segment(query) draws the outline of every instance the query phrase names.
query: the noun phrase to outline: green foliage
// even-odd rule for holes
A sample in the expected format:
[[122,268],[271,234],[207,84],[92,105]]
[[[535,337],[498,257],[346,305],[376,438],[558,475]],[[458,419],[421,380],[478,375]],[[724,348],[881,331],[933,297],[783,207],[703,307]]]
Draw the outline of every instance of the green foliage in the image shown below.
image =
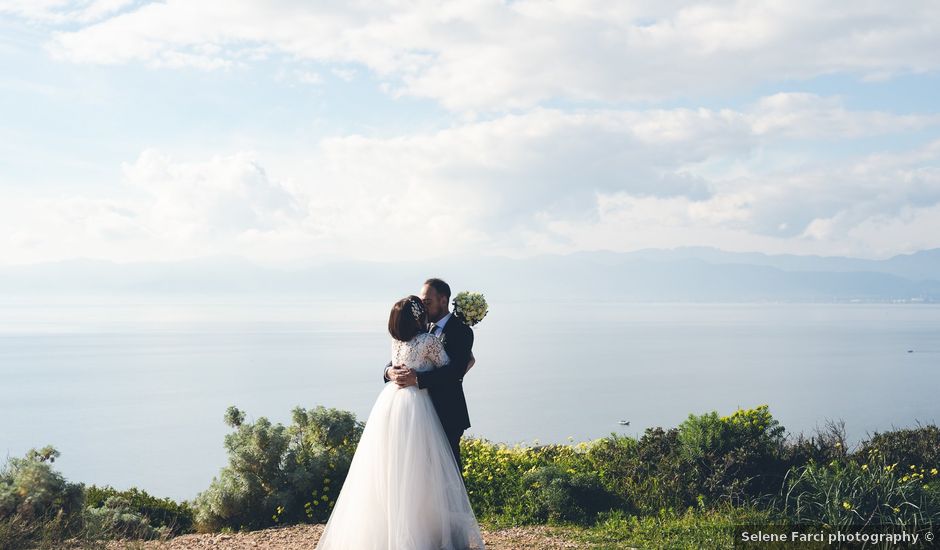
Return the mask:
[[[115,506],[107,506],[108,499],[117,498],[121,499],[127,504],[125,508],[127,512],[142,517],[154,531],[151,535],[177,535],[192,532],[194,520],[194,511],[188,503],[180,503],[168,498],[157,498],[135,487],[124,491],[119,491],[111,487],[98,487],[93,485],[85,489],[85,501],[86,511],[101,508],[103,513],[115,509]],[[131,537],[126,538],[150,538],[148,537]],[[118,500],[111,504],[122,501]]]
[[580,472],[572,468],[563,469],[556,465],[548,465],[529,472],[523,478],[522,482],[525,488],[524,501],[529,512],[529,517],[537,522],[554,521],[572,522],[584,524],[592,523],[600,512],[609,510],[614,507],[615,499],[603,486],[595,472]]
[[[691,416],[674,429],[648,428],[639,439],[618,435],[571,445],[513,446],[466,438],[461,442],[464,480],[474,509],[481,520],[497,526],[553,522],[554,528],[576,533],[599,548],[641,547],[646,548],[731,548],[733,526],[793,522],[824,527],[873,524],[919,529],[940,524],[940,431],[934,425],[876,434],[853,453],[846,448],[844,425],[832,422],[811,437],[784,438],[785,430],[763,405],[722,416],[715,412]],[[0,548],[30,546],[55,549],[65,537],[87,542],[103,538],[155,538],[188,531],[194,526],[201,531],[256,529],[277,524],[326,521],[344,481],[364,426],[349,412],[326,408],[294,409],[288,427],[261,418],[248,423],[245,413],[232,406],[224,414],[231,431],[224,439],[230,461],[191,507],[133,489],[126,491],[69,484],[50,467],[59,454],[51,446],[10,461],[0,474]]]
[[604,472],[595,469],[596,459],[604,454],[600,451],[591,456],[588,443],[576,446],[552,445],[533,448],[524,446],[510,447],[480,439],[463,439],[461,450],[464,466],[464,478],[473,507],[477,514],[500,524],[515,524],[563,521],[583,523],[591,523],[600,512],[619,507],[622,502],[604,482]]
[[897,462],[888,463],[883,454],[874,448],[868,448],[866,460],[834,460],[826,464],[811,463],[791,470],[781,493],[780,508],[783,515],[795,523],[840,527],[855,525],[891,525],[913,532],[919,526],[937,525],[940,521],[940,480],[936,467],[910,465],[906,468],[900,467]]
[[224,417],[224,421],[226,425],[235,428],[241,426],[245,419],[245,413],[234,406],[227,407]]
[[729,499],[734,502],[744,502],[757,495],[773,491],[779,484],[789,466],[784,454],[785,430],[772,416],[767,405],[761,405],[752,409],[740,409],[728,416],[720,416],[715,412],[691,416],[679,426],[680,455],[683,461],[690,465],[694,473],[693,486],[689,488],[711,501]]
[[353,454],[364,427],[351,413],[322,407],[309,410],[297,408],[292,411],[292,424],[288,427],[272,423],[263,416],[253,423],[246,423],[244,413],[233,406],[225,412],[225,422],[236,430],[225,437],[225,446],[229,456],[229,463],[212,482],[207,490],[198,496],[195,503],[197,528],[203,531],[216,531],[222,529],[257,529],[281,523],[294,523],[306,521],[324,521],[328,516],[348,471]]
[[752,507],[738,507],[723,505],[712,509],[700,508],[689,508],[680,513],[672,509],[663,509],[653,514],[638,516],[615,511],[603,515],[593,527],[580,533],[578,537],[598,549],[649,548],[677,550],[734,549],[734,528],[741,525],[767,525],[772,519],[769,513]]
[[36,517],[28,520],[18,515],[13,515],[0,520],[0,550],[30,548],[36,550],[61,550],[63,540],[76,538],[74,526],[68,519],[61,515],[49,517]]
[[785,429],[769,412],[769,406],[765,404],[752,409],[739,409],[729,416],[721,417],[721,421],[728,426],[732,445],[736,447],[752,444],[757,448],[767,452],[777,452],[784,441]]
[[224,445],[229,455],[229,466],[222,471],[218,479],[214,479],[208,490],[196,497],[196,519],[198,524],[213,531],[226,527],[246,527],[254,529],[265,527],[272,523],[267,518],[278,505],[278,490],[286,484],[286,472],[282,470],[283,459],[289,443],[289,438],[286,428],[280,424],[274,425],[267,419],[263,417],[250,424],[237,424],[235,432],[225,436]]
[[590,524],[599,513],[613,510],[644,515],[655,514],[664,509],[683,509],[701,503],[743,503],[777,492],[789,465],[785,454],[784,429],[771,415],[766,405],[722,417],[715,413],[692,415],[676,429],[649,428],[639,440],[617,435],[578,445],[551,445],[535,448],[495,445],[483,440],[463,441],[464,476],[474,508],[479,514],[503,524],[562,521]]
[[68,483],[62,475],[52,469],[52,463],[61,455],[52,446],[38,450],[30,450],[24,458],[10,458],[0,473],[0,548],[60,548],[66,543],[87,547],[100,546],[99,540],[118,538],[156,538],[184,532],[192,526],[192,511],[184,504],[178,504],[169,499],[157,499],[138,489],[118,492],[112,488],[85,487],[80,484]]
[[827,421],[823,428],[817,429],[815,434],[808,437],[801,434],[785,445],[783,451],[783,460],[792,467],[802,466],[811,462],[827,463],[833,460],[844,460],[848,455],[844,422]]
[[80,530],[83,493],[81,485],[68,483],[61,474],[52,469],[52,464],[61,454],[50,445],[40,450],[31,449],[24,458],[10,458],[0,472],[0,547],[14,547],[30,542],[56,541],[61,540]]
[[[588,525],[615,512],[636,519],[640,527],[663,510],[714,510],[729,507],[764,510],[785,520],[829,524],[861,515],[878,522],[901,524],[937,524],[935,496],[940,486],[940,478],[917,486],[912,483],[937,475],[933,465],[923,462],[891,483],[870,475],[869,457],[847,451],[843,424],[831,422],[811,438],[800,436],[789,442],[784,437],[785,431],[764,405],[723,416],[713,413],[692,416],[675,429],[649,428],[639,440],[615,435],[588,443],[511,448],[479,440],[463,441],[464,475],[476,513],[496,524],[567,522]],[[880,442],[906,441],[910,456],[930,456],[935,428],[929,427],[916,431],[890,432],[876,436]],[[851,509],[844,508],[844,502],[852,503]]]
[[638,441],[633,438],[612,433],[609,437],[600,439],[590,443],[582,443],[577,446],[585,451],[584,458],[591,470],[595,471],[605,488],[611,493],[616,495],[629,496],[632,502],[629,483],[630,477],[636,463],[635,459],[640,451]]
[[700,415],[690,414],[687,420],[680,424],[678,435],[681,446],[681,455],[683,460],[694,463],[702,462],[714,456],[727,452],[731,446],[731,432],[729,424],[723,421],[716,411]]
[[658,510],[684,506],[693,500],[696,494],[694,469],[692,463],[683,459],[678,429],[663,430],[662,428],[650,428],[645,431],[638,444],[638,453],[635,459],[633,473],[630,480],[631,489],[634,491],[637,508],[644,513],[654,513]]
[[528,513],[523,502],[524,487],[522,481],[523,476],[537,468],[542,463],[538,452],[531,448],[523,446],[509,447],[503,444],[494,444],[482,439],[463,438],[461,442],[461,454],[463,465],[463,475],[471,502],[477,515],[502,518],[503,523],[518,524],[528,521]]
[[891,463],[896,462],[906,467],[913,465],[921,465],[940,466],[940,429],[935,425],[928,425],[912,429],[904,429],[881,433],[877,433],[861,447],[860,454],[865,455],[872,449],[876,449]]
[[80,510],[82,502],[82,491],[80,485],[70,484],[57,472],[53,470],[51,465],[61,453],[48,446],[40,450],[33,449],[28,452],[25,458],[11,458],[0,473],[0,518],[17,514],[27,519],[51,515],[72,515]]
[[150,525],[150,520],[133,507],[129,499],[115,495],[108,497],[100,506],[85,508],[84,516],[85,527],[93,532],[102,534],[103,538],[136,539],[151,539],[162,535],[166,536],[170,534],[166,529],[159,530]]

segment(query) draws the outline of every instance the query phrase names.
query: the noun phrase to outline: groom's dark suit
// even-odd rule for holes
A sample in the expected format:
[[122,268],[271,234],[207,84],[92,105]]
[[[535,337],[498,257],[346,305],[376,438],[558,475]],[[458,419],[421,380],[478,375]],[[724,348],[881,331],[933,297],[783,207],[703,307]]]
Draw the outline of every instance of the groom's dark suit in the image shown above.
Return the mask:
[[[425,372],[417,372],[417,381],[419,389],[427,389],[451,446],[459,467],[461,463],[459,441],[464,431],[471,426],[462,384],[470,359],[474,337],[472,329],[455,315],[451,315],[444,326],[441,337],[444,348],[450,361],[444,366]],[[384,381],[390,381],[386,374]]]

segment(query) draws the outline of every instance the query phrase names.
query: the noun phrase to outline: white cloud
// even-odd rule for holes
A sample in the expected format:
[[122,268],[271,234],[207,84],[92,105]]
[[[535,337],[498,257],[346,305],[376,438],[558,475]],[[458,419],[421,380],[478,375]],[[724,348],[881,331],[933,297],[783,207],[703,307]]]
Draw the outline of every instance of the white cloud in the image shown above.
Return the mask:
[[298,70],[294,72],[295,78],[300,82],[305,84],[314,85],[322,84],[323,80],[321,76],[317,72],[313,71],[305,70]]
[[[8,258],[20,262],[79,257],[90,257],[123,260],[175,259],[215,254],[242,254],[245,236],[282,233],[289,234],[303,220],[303,213],[287,183],[271,179],[249,153],[242,153],[195,162],[177,161],[155,150],[146,150],[133,162],[124,165],[123,192],[113,194],[122,198],[69,195],[25,199],[9,198],[0,202],[7,238]],[[245,255],[264,257],[263,250],[245,250]]]
[[142,153],[135,162],[124,166],[125,179],[129,184],[142,190],[150,196],[149,225],[164,235],[178,236],[182,238],[227,236],[249,230],[268,230],[288,223],[297,216],[298,209],[293,197],[281,183],[270,180],[261,166],[245,153],[227,157],[216,157],[204,162],[176,162],[156,151],[149,150]]
[[[332,79],[378,81],[387,94],[429,98],[455,113],[428,116],[449,127],[400,134],[365,122],[372,135],[334,135],[293,153],[271,153],[291,137],[312,135],[299,125],[276,128],[267,156],[232,152],[250,148],[273,135],[221,136],[229,146],[217,156],[148,150],[126,165],[119,193],[0,200],[0,248],[11,258],[54,258],[69,254],[131,259],[150,254],[166,258],[224,252],[271,259],[327,254],[365,258],[395,257],[403,242],[420,242],[416,256],[488,252],[525,253],[705,244],[742,250],[870,254],[891,249],[885,236],[894,235],[898,252],[909,246],[940,246],[929,217],[940,200],[940,142],[910,146],[912,132],[935,135],[940,115],[849,110],[839,97],[781,90],[740,108],[637,108],[635,102],[742,90],[754,85],[840,73],[871,79],[938,69],[940,5],[862,3],[717,1],[708,3],[560,1],[405,2],[357,4],[232,0],[137,2],[124,1],[0,0],[0,13],[30,19],[41,32],[56,28],[47,47],[62,60],[101,64],[142,63],[153,67],[235,71],[267,63],[277,81],[302,85],[329,110]],[[891,144],[892,153],[869,153],[899,135],[906,139]],[[3,89],[27,89],[16,74]],[[55,89],[34,87],[51,98]]]
[[332,74],[344,81],[349,82],[353,81],[356,78],[357,74],[355,70],[347,68],[334,68],[330,70]]
[[850,243],[844,247],[883,257],[893,255],[900,251],[911,252],[938,247],[936,235],[940,235],[940,203],[927,206],[919,206],[907,205],[894,215],[877,215],[861,221],[836,238],[834,245],[840,242]]
[[242,153],[182,161],[151,149],[124,166],[124,198],[67,197],[25,204],[3,201],[7,257],[29,258],[80,255],[129,259],[144,257],[170,258],[227,253],[262,259],[306,258],[323,254],[374,259],[400,258],[404,242],[411,258],[456,254],[566,252],[588,249],[628,250],[650,246],[711,245],[729,249],[774,252],[852,253],[867,256],[883,251],[906,252],[906,245],[940,246],[940,232],[899,238],[893,250],[883,236],[932,228],[929,216],[940,202],[940,141],[896,154],[871,154],[835,160],[806,151],[784,162],[766,162],[767,151],[796,134],[830,138],[836,133],[875,135],[937,123],[932,119],[848,111],[828,98],[774,96],[742,111],[695,109],[566,112],[544,109],[459,125],[439,131],[388,138],[349,136],[324,139],[314,149],[275,159]]
[[134,3],[135,0],[0,0],[0,14],[5,13],[14,15],[31,20],[58,24],[71,23],[88,23],[99,20],[118,12]]
[[823,97],[807,93],[778,93],[761,99],[755,107],[751,120],[755,133],[780,135],[792,138],[855,138],[867,136],[907,132],[920,129],[940,123],[940,115],[899,115],[880,111],[858,112],[847,111],[837,97]]
[[718,191],[704,200],[692,200],[687,197],[638,197],[626,192],[598,196],[596,220],[577,221],[563,218],[543,219],[545,230],[555,235],[554,240],[536,231],[540,243],[553,243],[553,250],[567,252],[592,248],[627,250],[644,247],[669,247],[695,245],[717,246],[731,250],[788,253],[844,254],[862,257],[881,257],[940,246],[940,233],[936,215],[940,210],[940,141],[909,153],[858,158],[834,165],[807,167],[799,171],[756,173],[748,177],[712,184]]
[[[849,73],[868,78],[938,70],[940,59],[933,52],[940,50],[940,4],[929,2],[882,3],[795,0],[790,2],[716,1],[705,4],[668,3],[497,1],[434,3],[420,1],[353,4],[234,0],[170,1],[148,4],[74,31],[56,33],[51,48],[60,57],[78,62],[107,63],[143,62],[160,66],[187,64],[207,69],[232,66],[259,48],[303,60],[362,65],[391,82],[391,92],[430,98],[453,110],[499,111],[536,105],[553,98],[595,101],[658,100],[738,89],[761,82],[808,78],[824,74]],[[220,48],[210,60],[193,52],[207,43]]]
[[0,0],[0,13],[14,15],[32,20],[45,21],[57,21],[63,19],[62,11],[71,4],[70,0]]

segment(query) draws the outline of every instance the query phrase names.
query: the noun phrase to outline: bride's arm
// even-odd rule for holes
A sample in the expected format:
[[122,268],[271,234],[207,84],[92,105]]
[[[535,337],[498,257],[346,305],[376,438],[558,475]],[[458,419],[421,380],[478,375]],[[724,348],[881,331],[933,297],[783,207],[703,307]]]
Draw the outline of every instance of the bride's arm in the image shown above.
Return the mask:
[[450,350],[451,350],[449,363],[441,367],[424,372],[416,373],[418,387],[422,389],[435,387],[442,384],[446,385],[455,383],[461,380],[466,373],[472,355],[473,331],[465,326],[463,330],[455,331],[447,336],[451,341]]
[[432,335],[426,335],[426,340],[425,357],[436,369],[448,363],[450,359],[443,346],[442,342],[437,338]]

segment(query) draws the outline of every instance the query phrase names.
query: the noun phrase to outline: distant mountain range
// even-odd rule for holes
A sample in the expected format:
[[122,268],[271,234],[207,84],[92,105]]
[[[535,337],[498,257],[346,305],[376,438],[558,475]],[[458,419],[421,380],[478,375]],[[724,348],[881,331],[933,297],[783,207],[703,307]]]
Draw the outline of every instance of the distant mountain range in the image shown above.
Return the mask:
[[22,266],[0,267],[0,299],[26,299],[39,296],[220,296],[259,299],[277,297],[341,300],[383,300],[417,290],[427,276],[440,276],[449,280],[456,289],[479,289],[500,300],[707,302],[890,302],[940,302],[940,248],[883,260],[728,252],[713,248],[690,247],[669,250],[651,249],[627,253],[593,252],[515,259],[495,257],[390,263],[346,261],[291,268],[266,267],[239,258],[209,258],[176,262],[123,264],[92,260],[77,260]]

